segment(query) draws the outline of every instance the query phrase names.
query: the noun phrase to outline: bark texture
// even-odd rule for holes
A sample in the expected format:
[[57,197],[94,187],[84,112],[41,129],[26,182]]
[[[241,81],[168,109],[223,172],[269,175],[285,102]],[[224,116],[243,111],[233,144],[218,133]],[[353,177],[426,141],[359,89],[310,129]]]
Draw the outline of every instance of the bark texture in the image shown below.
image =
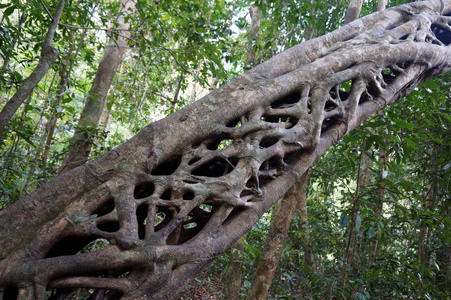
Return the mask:
[[48,71],[58,57],[58,53],[56,49],[52,47],[52,43],[63,9],[65,4],[65,0],[60,0],[53,18],[43,42],[41,50],[41,56],[37,65],[33,71],[3,108],[0,113],[0,144],[3,140],[3,135],[5,128],[14,115],[17,110],[38,84]]
[[[388,9],[355,21],[331,33],[296,46],[245,73],[191,105],[142,129],[135,137],[101,157],[62,175],[0,212],[0,291],[19,299],[44,299],[46,289],[55,289],[67,292],[72,289],[83,288],[94,291],[96,299],[167,299],[173,297],[195,273],[199,271],[237,240],[299,179],[320,155],[345,135],[381,108],[405,96],[420,83],[451,68],[451,1],[430,0]],[[91,247],[93,241],[103,242],[105,247]],[[351,89],[345,89],[340,85],[351,80]]]

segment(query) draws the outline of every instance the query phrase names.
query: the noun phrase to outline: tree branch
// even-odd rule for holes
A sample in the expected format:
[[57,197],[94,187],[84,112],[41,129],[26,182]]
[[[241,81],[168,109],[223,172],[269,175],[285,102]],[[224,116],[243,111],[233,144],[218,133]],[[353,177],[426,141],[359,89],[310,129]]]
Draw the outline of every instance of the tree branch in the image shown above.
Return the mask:
[[5,128],[17,110],[24,101],[31,93],[48,71],[58,57],[58,53],[56,49],[52,47],[52,42],[65,4],[65,0],[60,0],[56,11],[43,42],[41,52],[41,57],[37,65],[31,74],[23,83],[9,101],[5,105],[0,113],[0,143],[3,143],[3,136]]

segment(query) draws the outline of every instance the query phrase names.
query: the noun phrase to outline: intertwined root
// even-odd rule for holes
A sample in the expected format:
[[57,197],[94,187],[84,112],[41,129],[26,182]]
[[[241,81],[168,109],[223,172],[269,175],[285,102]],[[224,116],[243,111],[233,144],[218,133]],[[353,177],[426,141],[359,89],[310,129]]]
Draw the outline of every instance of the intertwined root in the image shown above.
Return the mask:
[[[43,299],[46,288],[54,289],[49,299],[63,299],[83,289],[91,289],[92,299],[135,299],[147,297],[158,299],[175,294],[191,275],[223,251],[249,228],[273,202],[282,196],[285,190],[327,148],[382,107],[404,96],[421,82],[449,68],[451,33],[451,17],[449,13],[435,1],[392,9],[373,27],[369,26],[352,36],[341,31],[310,42],[311,48],[298,50],[304,53],[321,45],[323,53],[299,57],[296,68],[289,67],[282,74],[273,60],[252,70],[181,112],[144,129],[152,132],[145,158],[135,160],[126,158],[119,171],[105,180],[92,172],[92,177],[99,181],[98,187],[83,192],[55,218],[40,225],[38,236],[6,256],[0,263],[4,271],[0,275],[0,285],[8,297]],[[163,126],[172,126],[189,136],[174,132],[179,141],[155,131]],[[192,115],[202,108],[212,113],[208,115]],[[362,19],[370,24],[375,15]],[[124,151],[119,149],[115,155],[122,158]],[[353,22],[346,30],[362,24]]]

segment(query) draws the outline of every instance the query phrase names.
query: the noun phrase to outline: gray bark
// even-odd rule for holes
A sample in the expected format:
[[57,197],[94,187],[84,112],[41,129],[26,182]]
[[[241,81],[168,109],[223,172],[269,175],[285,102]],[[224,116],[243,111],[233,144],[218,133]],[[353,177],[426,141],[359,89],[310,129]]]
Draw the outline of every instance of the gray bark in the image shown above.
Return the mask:
[[[198,272],[243,235],[300,178],[319,156],[351,130],[355,128],[380,109],[407,95],[421,82],[451,69],[451,28],[451,1],[430,0],[392,8],[362,18],[326,35],[293,47],[245,73],[196,102],[162,120],[149,124],[130,140],[101,157],[62,175],[0,212],[0,290],[17,290],[21,298],[44,299],[45,288],[85,288],[110,291],[103,298],[142,299],[167,299],[172,297]],[[97,239],[108,242],[105,248],[94,251],[84,248],[87,243]],[[340,85],[351,80],[352,85],[349,91],[340,90]],[[229,146],[217,150],[217,145],[224,140],[231,142]]]
[[350,0],[350,1],[347,12],[346,12],[344,24],[347,24],[355,20],[360,17],[359,16],[361,11],[363,0]]
[[23,83],[9,101],[5,105],[0,113],[0,144],[3,140],[3,136],[5,128],[14,115],[17,110],[38,84],[48,71],[58,57],[58,53],[56,49],[52,47],[52,43],[63,9],[65,4],[65,0],[60,0],[42,45],[41,52],[41,56],[38,63],[33,71],[27,79]]
[[381,11],[385,9],[387,4],[388,0],[379,0],[376,5],[376,7],[377,11]]

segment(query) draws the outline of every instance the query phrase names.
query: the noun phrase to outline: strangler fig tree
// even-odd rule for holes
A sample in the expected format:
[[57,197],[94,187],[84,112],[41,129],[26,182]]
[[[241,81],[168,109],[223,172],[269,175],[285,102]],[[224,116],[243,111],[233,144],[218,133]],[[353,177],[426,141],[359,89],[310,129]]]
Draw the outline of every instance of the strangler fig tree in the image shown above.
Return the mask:
[[[0,299],[64,299],[81,287],[92,291],[92,299],[167,299],[175,295],[193,275],[224,251],[250,228],[327,149],[381,108],[405,96],[419,84],[451,68],[451,0],[431,0],[396,7],[364,17],[326,35],[293,47],[245,73],[191,105],[142,129],[136,136],[112,151],[59,177],[0,212]],[[104,247],[92,247],[93,242],[103,243]]]

